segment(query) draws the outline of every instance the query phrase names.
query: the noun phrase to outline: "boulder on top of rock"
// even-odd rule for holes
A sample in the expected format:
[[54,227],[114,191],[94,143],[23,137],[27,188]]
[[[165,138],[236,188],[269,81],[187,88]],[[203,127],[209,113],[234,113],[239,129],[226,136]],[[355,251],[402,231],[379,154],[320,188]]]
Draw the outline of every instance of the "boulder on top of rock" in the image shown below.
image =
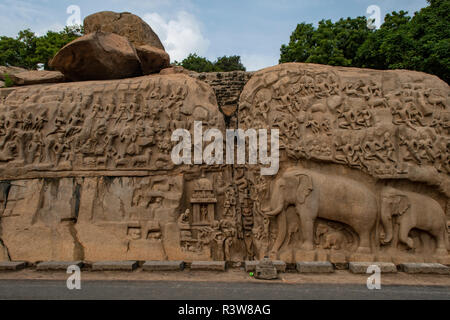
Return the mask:
[[149,25],[136,15],[126,12],[122,13],[118,13],[110,11],[103,11],[90,15],[84,19],[84,26],[85,34],[99,31],[109,33],[113,33],[125,37],[135,46],[149,45],[159,49],[164,50],[164,48],[159,38]]
[[165,51],[149,45],[145,45],[143,46],[137,46],[136,51],[141,62],[141,66],[143,74],[145,75],[159,72],[161,70],[170,66],[170,57]]
[[68,78],[74,81],[118,79],[122,78],[138,76],[142,74],[140,61],[134,48],[128,39],[119,35],[112,33],[94,32],[79,38],[69,43],[60,50],[50,62],[51,67],[61,72]]

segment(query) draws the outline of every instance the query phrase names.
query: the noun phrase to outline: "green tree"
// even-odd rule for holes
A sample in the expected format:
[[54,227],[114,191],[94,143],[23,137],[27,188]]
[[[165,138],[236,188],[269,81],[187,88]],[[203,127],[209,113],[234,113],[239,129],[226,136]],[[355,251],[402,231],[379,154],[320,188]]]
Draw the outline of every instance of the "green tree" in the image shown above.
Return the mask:
[[358,48],[357,59],[359,66],[380,69],[405,69],[410,68],[414,65],[414,61],[416,54],[414,47],[414,42],[410,33],[410,18],[405,11],[391,13],[386,15],[384,22],[380,29],[370,35],[366,41]]
[[242,63],[241,61],[241,57],[236,55],[232,56],[225,56],[217,58],[216,62],[214,64],[216,69],[222,72],[235,71],[246,71],[246,69]]
[[280,63],[289,62],[306,62],[344,66],[364,67],[378,69],[407,69],[421,71],[437,75],[448,83],[450,79],[450,0],[428,0],[428,6],[417,12],[411,18],[406,11],[393,12],[386,15],[384,22],[379,30],[371,30],[367,28],[367,19],[364,17],[341,19],[333,24],[330,20],[321,20],[316,28],[311,24],[302,23],[297,26],[290,38],[289,44],[281,46]]
[[189,56],[180,62],[175,61],[175,64],[183,67],[189,70],[199,72],[223,72],[234,71],[239,70],[244,71],[246,70],[244,66],[241,61],[241,56],[225,56],[218,58],[215,62],[211,62],[211,61],[204,57],[199,56],[195,54],[189,54]]
[[280,63],[289,62],[302,62],[344,66],[350,66],[355,64],[356,51],[367,38],[371,31],[367,26],[367,19],[364,17],[358,17],[354,19],[350,18],[345,19],[341,19],[335,23],[330,20],[321,20],[315,29],[312,24],[301,23],[296,28],[292,34],[288,45],[282,45],[281,52]]
[[0,65],[15,66],[30,69],[37,69],[39,63],[44,64],[44,69],[49,69],[49,61],[56,53],[61,48],[68,43],[74,40],[83,34],[83,28],[80,26],[74,26],[68,27],[59,32],[48,31],[46,35],[39,37],[34,34],[31,30],[27,29],[19,32],[16,38],[0,36]]
[[189,56],[183,60],[180,64],[183,68],[193,71],[200,72],[209,72],[216,71],[213,63],[207,59],[203,57],[201,57],[194,53],[195,54],[189,54]]
[[60,49],[67,44],[81,36],[83,33],[83,28],[80,26],[73,26],[69,27],[65,27],[63,31],[58,32],[48,31],[44,36],[37,38],[36,43],[35,56],[39,63],[43,63],[45,69],[49,69],[49,62]]
[[24,50],[24,44],[17,39],[12,38],[4,36],[0,37],[0,65],[15,66],[22,67],[24,66],[24,62],[22,58],[22,53]]

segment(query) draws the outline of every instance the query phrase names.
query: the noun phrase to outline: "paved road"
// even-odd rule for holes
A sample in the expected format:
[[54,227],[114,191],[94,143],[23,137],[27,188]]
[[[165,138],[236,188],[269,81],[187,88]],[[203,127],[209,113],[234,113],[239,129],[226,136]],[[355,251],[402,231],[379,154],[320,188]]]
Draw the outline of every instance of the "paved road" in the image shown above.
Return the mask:
[[0,299],[130,299],[137,300],[141,299],[208,300],[212,299],[223,300],[246,300],[250,299],[263,300],[283,299],[288,300],[319,299],[436,299],[450,300],[450,287],[432,286],[382,286],[381,290],[369,290],[363,285],[337,285],[315,284],[294,285],[288,284],[251,283],[189,282],[151,281],[82,281],[81,290],[68,290],[65,281],[47,280],[0,280]]

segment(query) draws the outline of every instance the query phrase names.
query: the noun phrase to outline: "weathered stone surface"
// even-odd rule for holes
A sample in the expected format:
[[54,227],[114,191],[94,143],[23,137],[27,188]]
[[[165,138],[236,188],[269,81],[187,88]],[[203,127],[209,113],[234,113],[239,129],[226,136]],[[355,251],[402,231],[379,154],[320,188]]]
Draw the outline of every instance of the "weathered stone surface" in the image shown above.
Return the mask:
[[239,102],[239,98],[246,84],[255,72],[234,71],[232,72],[222,72],[200,73],[189,71],[187,71],[191,77],[201,80],[209,84],[213,88],[216,95],[218,104],[222,111],[227,116],[234,116],[237,110]]
[[403,263],[398,266],[400,270],[407,273],[416,274],[439,274],[450,275],[450,267],[448,267],[438,263]]
[[264,258],[257,264],[255,269],[255,273],[254,275],[256,279],[265,280],[274,280],[278,278],[278,274],[277,269],[271,260],[267,258]]
[[145,271],[182,271],[184,268],[184,262],[182,261],[147,261],[143,264],[142,269]]
[[5,80],[5,74],[11,76],[19,73],[28,72],[29,70],[23,68],[11,66],[0,66],[0,80]]
[[159,71],[170,66],[170,58],[168,54],[164,50],[154,47],[147,45],[137,46],[136,51],[141,63],[141,68],[144,75],[161,72]]
[[[245,271],[248,272],[255,271],[256,269],[256,267],[259,263],[259,261],[254,261],[245,261]],[[278,272],[285,272],[286,270],[286,264],[284,261],[276,260],[271,262],[273,263],[273,264],[276,268]]]
[[347,256],[346,258],[345,254],[337,252],[332,252],[329,256],[329,260],[334,266],[337,270],[343,270],[348,269],[349,266]]
[[20,270],[27,267],[27,263],[26,262],[14,261],[0,261],[0,271],[13,271]]
[[[0,258],[35,262],[52,260],[119,261],[138,260],[227,261],[237,265],[244,260],[260,260],[268,253],[271,260],[281,260],[287,263],[325,261],[336,263],[381,261],[400,262],[446,262],[449,256],[447,248],[449,198],[448,153],[449,87],[437,78],[418,72],[365,70],[302,64],[286,64],[263,70],[253,74],[240,95],[237,113],[225,120],[218,108],[217,98],[207,80],[181,74],[153,75],[134,79],[17,87],[0,90],[0,244]],[[202,132],[213,128],[224,134],[226,128],[266,129],[274,142],[270,149],[276,150],[276,132],[270,129],[279,129],[280,162],[272,176],[261,175],[261,170],[269,165],[215,165],[175,164],[170,156],[177,142],[170,140],[175,129],[185,128],[194,140],[194,121],[201,121]],[[217,73],[212,77],[219,89],[221,81],[235,81]],[[239,89],[234,88],[232,97],[237,100]],[[204,138],[203,151],[210,146]]]
[[11,183],[1,182],[2,189],[8,191],[6,205],[2,213],[1,230],[1,237],[7,249],[12,260],[33,262],[38,261],[72,261],[84,258],[82,248],[74,235],[75,207],[76,184],[73,179],[63,178],[54,180],[18,180]]
[[38,84],[53,83],[57,83],[64,82],[65,78],[61,72],[57,71],[35,70],[28,71],[12,74],[10,77],[12,81],[13,81],[15,85],[31,85]]
[[60,50],[50,62],[50,66],[61,72],[68,78],[74,81],[118,79],[141,75],[140,61],[134,48],[127,38],[111,33],[94,32],[81,37],[69,43]]
[[349,264],[349,268],[350,272],[357,274],[366,274],[369,267],[375,265],[379,267],[382,273],[397,273],[397,268],[395,264],[387,262],[350,262]]
[[226,267],[226,262],[224,261],[193,261],[190,268],[191,270],[202,271],[225,271]]
[[92,264],[92,270],[95,271],[131,271],[135,270],[138,266],[138,262],[136,261],[99,261],[101,262],[96,262]]
[[316,261],[318,262],[297,262],[296,264],[296,268],[299,273],[333,273],[334,271],[333,265],[329,262],[322,262]]
[[5,86],[5,82],[1,81],[0,82],[0,88],[6,87]]
[[173,66],[162,69],[160,72],[160,75],[179,74],[183,74],[190,75],[191,73],[190,71],[185,69],[181,66]]
[[135,46],[148,45],[164,50],[164,48],[158,36],[154,32],[148,24],[139,17],[133,14],[127,12],[119,13],[108,11],[103,11],[87,16],[84,20],[84,29],[86,34],[99,31],[109,33],[113,33],[125,37]]
[[81,261],[47,261],[45,262],[41,262],[36,265],[36,269],[40,271],[67,271],[67,269],[71,266],[76,266],[80,268],[85,264]]

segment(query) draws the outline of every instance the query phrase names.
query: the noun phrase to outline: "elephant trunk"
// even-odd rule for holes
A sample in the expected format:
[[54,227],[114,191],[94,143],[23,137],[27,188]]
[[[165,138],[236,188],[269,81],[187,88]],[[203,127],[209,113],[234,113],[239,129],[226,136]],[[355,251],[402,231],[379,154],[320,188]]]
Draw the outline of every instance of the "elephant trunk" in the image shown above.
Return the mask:
[[278,196],[278,198],[276,195],[272,195],[272,197],[270,203],[270,209],[266,210],[262,209],[260,204],[259,202],[255,202],[255,208],[257,213],[263,216],[268,217],[274,217],[279,215],[283,209],[284,205],[284,202],[282,198]]
[[385,234],[383,239],[382,240],[383,243],[386,244],[392,241],[393,233],[392,214],[389,210],[388,206],[384,203],[382,204],[381,213],[381,219],[383,227]]
[[264,216],[273,217],[277,216],[283,209],[283,204],[281,203],[278,207],[273,210],[267,211],[261,210],[261,212]]

